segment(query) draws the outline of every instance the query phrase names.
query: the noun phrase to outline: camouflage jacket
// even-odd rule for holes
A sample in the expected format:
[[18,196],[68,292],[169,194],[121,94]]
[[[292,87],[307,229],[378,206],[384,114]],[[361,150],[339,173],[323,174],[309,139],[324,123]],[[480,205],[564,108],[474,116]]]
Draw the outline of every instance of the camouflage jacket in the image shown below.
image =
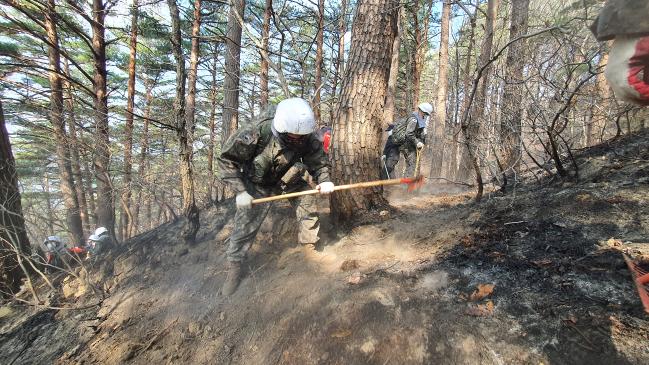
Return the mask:
[[291,149],[283,147],[277,137],[273,135],[271,128],[272,120],[272,113],[267,113],[258,120],[246,127],[241,128],[226,141],[217,160],[219,171],[219,178],[225,182],[237,193],[246,191],[250,183],[262,188],[274,188],[280,185],[284,176],[290,168],[297,164],[302,163],[310,174],[318,183],[330,181],[329,170],[330,166],[321,141],[317,137],[315,133],[310,134],[305,144],[299,149]]
[[597,40],[602,41],[614,39],[617,35],[638,36],[644,36],[649,35],[649,1],[645,0],[607,0],[595,21],[591,26],[591,30],[597,39]]
[[420,124],[414,112],[411,115],[396,122],[392,131],[392,140],[395,145],[400,146],[404,145],[410,147],[415,148],[418,142],[425,143],[425,137],[424,128],[420,127]]

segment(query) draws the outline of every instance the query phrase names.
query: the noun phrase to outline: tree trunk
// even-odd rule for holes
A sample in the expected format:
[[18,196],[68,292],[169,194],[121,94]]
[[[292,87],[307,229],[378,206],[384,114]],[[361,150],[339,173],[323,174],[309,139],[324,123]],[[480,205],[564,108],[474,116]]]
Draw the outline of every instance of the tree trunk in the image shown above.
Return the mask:
[[187,224],[182,233],[184,239],[187,244],[193,244],[200,226],[199,219],[199,211],[196,205],[192,163],[193,147],[193,135],[195,115],[195,104],[197,69],[199,53],[199,38],[201,17],[200,16],[201,0],[194,0],[194,20],[192,28],[192,39],[190,56],[189,85],[187,96],[187,103],[185,107],[185,87],[186,75],[181,40],[180,20],[179,11],[175,0],[168,0],[172,22],[172,48],[176,64],[176,95],[174,103],[175,115],[175,125],[180,151],[180,169],[183,204],[183,214],[187,219]]
[[[217,77],[218,43],[213,44],[214,49],[212,59],[213,59],[212,66],[210,70],[212,80],[210,94],[210,106],[209,129],[210,134],[207,152],[208,186],[208,201],[218,200],[218,196],[214,197],[215,193],[214,158],[214,153],[216,141],[216,112],[218,100],[217,101],[218,92],[216,84],[217,82]],[[269,97],[266,93],[266,98]],[[266,104],[268,100],[266,99]]]
[[412,97],[411,101],[413,109],[416,109],[419,103],[421,86],[421,76],[426,53],[428,46],[428,29],[433,0],[427,0],[428,5],[423,22],[420,21],[419,16],[419,2],[417,2],[415,6],[411,8],[413,20],[413,24],[415,39],[415,47],[411,65],[412,87]]
[[[469,100],[471,85],[471,70],[473,54],[472,54],[475,43],[476,12],[470,17],[470,29],[468,46],[465,66],[464,70],[463,91],[463,100],[460,115],[464,115],[469,105]],[[460,164],[455,177],[455,180],[462,182],[466,182],[470,179],[471,169],[472,168],[469,154],[463,143],[461,146],[461,151]]]
[[[93,172],[90,166],[90,158],[86,156],[83,156],[83,171],[82,171],[84,187],[84,191],[87,196],[88,210],[90,214],[89,216],[89,220],[91,227],[98,224],[98,221],[96,213],[97,211],[96,205],[95,190],[93,187]],[[83,134],[80,131],[80,140]]]
[[[489,0],[487,7],[487,17],[485,23],[485,32],[484,39],[482,44],[478,63],[477,67],[480,68],[490,60],[493,46],[494,29],[494,25],[498,10],[499,0]],[[473,106],[474,105],[473,119],[477,121],[482,119],[486,102],[487,88],[490,78],[491,71],[493,68],[491,64],[489,67],[484,70],[479,85]],[[476,122],[475,129],[476,137],[479,132],[480,124]]]
[[50,119],[53,129],[56,142],[56,156],[60,177],[60,186],[66,211],[67,226],[76,245],[84,241],[83,230],[75,184],[73,179],[69,146],[70,142],[67,137],[66,128],[64,117],[63,86],[61,76],[59,41],[56,26],[55,0],[48,0],[45,16],[45,27],[50,45],[48,49],[49,67],[48,75],[51,89],[50,98]]
[[224,90],[224,96],[222,117],[223,121],[222,128],[222,143],[225,143],[230,134],[238,128],[239,85],[240,65],[240,56],[242,29],[238,17],[243,17],[245,9],[245,0],[230,0],[230,6],[227,29],[226,44]]
[[[129,234],[132,236],[136,235],[139,231],[140,222],[139,218],[140,212],[140,208],[142,204],[142,197],[143,187],[146,179],[145,174],[147,171],[148,161],[149,127],[149,121],[153,99],[152,91],[157,79],[151,80],[146,77],[144,81],[145,89],[145,99],[143,129],[140,139],[140,151],[138,165],[138,176],[141,182],[138,184],[135,210],[132,216],[135,220],[132,225],[132,230]],[[148,218],[150,221],[150,205],[149,210]]]
[[[398,0],[359,0],[352,31],[352,43],[347,73],[343,81],[342,94],[337,110],[334,127],[333,170],[334,179],[338,184],[379,179],[379,162],[383,117],[383,109],[389,76],[393,41],[397,35],[398,13]],[[349,222],[374,209],[380,209],[386,206],[387,202],[382,195],[382,188],[353,191],[338,191],[332,197],[333,214],[341,222]]]
[[[502,155],[501,161],[503,172],[506,176],[514,177],[519,170],[521,157],[522,129],[521,121],[523,112],[522,103],[522,97],[524,92],[523,83],[523,71],[526,59],[526,39],[520,39],[509,46],[506,62],[504,93],[502,102],[503,110],[500,128]],[[510,33],[509,40],[513,40],[527,33],[528,25],[529,0],[512,0]]]
[[[68,121],[68,130],[70,141],[71,162],[73,178],[75,182],[75,189],[80,211],[80,216],[84,233],[90,231],[90,219],[89,215],[88,204],[84,190],[84,185],[83,176],[81,168],[81,161],[80,144],[77,133],[75,110],[75,98],[72,86],[70,82],[63,82],[67,93]],[[68,61],[64,60],[65,75],[70,76]]]
[[430,176],[435,177],[441,177],[442,173],[442,164],[444,156],[444,135],[446,123],[446,106],[448,82],[448,69],[449,55],[448,50],[450,17],[451,5],[451,0],[444,0],[442,10],[440,43],[439,52],[439,66],[435,113],[433,117],[434,123],[432,150],[433,156]]
[[0,209],[0,242],[0,287],[0,296],[7,298],[10,294],[19,291],[21,284],[21,280],[26,274],[20,266],[20,254],[31,255],[30,246],[25,227],[17,178],[14,159],[7,129],[5,123],[1,99],[0,102]]
[[[610,89],[603,71],[597,74],[595,83],[599,100],[594,107],[593,113],[591,132],[587,137],[587,143],[589,146],[601,142],[606,128],[606,122],[608,118],[610,105]],[[603,52],[598,63],[598,69],[603,70],[606,66],[608,62],[608,52]]]
[[334,66],[334,76],[332,79],[332,106],[330,107],[332,124],[334,119],[336,97],[339,79],[343,77],[344,67],[344,38],[346,31],[346,22],[347,0],[341,0],[341,12],[338,25],[338,48],[337,55]]
[[123,239],[128,239],[132,230],[131,194],[132,188],[131,184],[132,178],[132,159],[133,137],[135,91],[135,80],[137,51],[138,23],[138,17],[139,9],[138,0],[133,0],[131,26],[131,32],[129,48],[128,80],[127,85],[127,104],[125,128],[124,149],[124,183],[122,195],[122,211],[120,215],[120,232]]
[[43,178],[44,182],[43,187],[45,195],[46,202],[47,216],[47,225],[48,233],[47,231],[48,236],[55,235],[54,224],[54,214],[53,212],[52,201],[50,183],[48,173],[46,168]]
[[268,104],[269,94],[268,78],[269,76],[269,66],[268,59],[269,51],[270,21],[273,10],[273,4],[272,0],[266,0],[263,18],[262,33],[261,61],[260,74],[260,106],[262,110],[266,108]]
[[97,185],[97,225],[105,227],[110,232],[111,238],[115,238],[115,220],[113,190],[109,170],[110,159],[109,138],[107,80],[105,31],[104,22],[106,12],[103,0],[93,0],[93,7],[92,12],[93,22],[91,23],[92,31],[94,78],[93,86],[94,90],[95,122],[95,154],[94,162]]
[[404,6],[400,6],[399,8],[397,24],[397,33],[393,40],[391,58],[389,77],[386,93],[383,120],[384,118],[383,127],[387,128],[389,124],[394,122],[395,118],[395,102],[399,68],[399,54],[401,43],[402,31],[402,27],[401,23],[403,19]]
[[321,99],[322,77],[322,70],[324,66],[323,56],[324,42],[324,0],[318,0],[318,28],[316,40],[315,78],[314,83],[314,87],[313,110],[316,121],[321,122],[321,105],[320,107]]

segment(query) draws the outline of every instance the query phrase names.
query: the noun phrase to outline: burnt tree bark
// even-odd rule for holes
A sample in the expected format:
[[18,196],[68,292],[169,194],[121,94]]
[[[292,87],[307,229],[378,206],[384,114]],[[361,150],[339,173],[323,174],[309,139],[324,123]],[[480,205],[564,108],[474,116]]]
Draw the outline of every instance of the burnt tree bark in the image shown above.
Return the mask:
[[[175,0],[168,0],[172,23],[172,38],[171,36],[173,54],[176,61],[176,94],[174,104],[174,114],[176,134],[179,144],[181,185],[183,201],[183,214],[187,219],[187,223],[182,233],[185,242],[191,244],[195,242],[196,233],[200,227],[199,212],[195,199],[192,159],[193,151],[193,135],[195,115],[195,103],[197,68],[199,52],[199,35],[201,18],[200,14],[201,0],[194,0],[194,19],[192,29],[192,39],[190,55],[190,66],[189,77],[186,73],[181,41],[180,18],[179,11]],[[187,95],[185,95],[185,88],[186,79],[189,79],[189,86]],[[185,105],[185,96],[187,101]]]
[[[398,12],[399,4],[397,0],[361,0],[358,4],[352,30],[352,42],[347,73],[344,79],[334,125],[333,174],[336,183],[348,183],[369,180],[379,179],[379,162],[383,117],[383,109],[390,69],[393,41],[397,34]],[[332,197],[332,207],[334,216],[341,222],[350,222],[370,211],[385,207],[387,203],[382,194],[382,188],[351,191],[338,191]]]
[[[500,128],[502,172],[504,176],[503,190],[519,170],[521,156],[522,130],[522,98],[524,90],[523,85],[523,71],[526,59],[526,39],[522,38],[510,45],[506,59],[506,65],[503,101],[503,110]],[[527,33],[528,25],[529,0],[512,0],[510,34],[510,41],[514,40]]]
[[19,290],[25,273],[21,266],[21,255],[30,255],[30,246],[25,227],[17,178],[14,159],[4,117],[1,99],[0,102],[0,251],[0,297],[8,297]]

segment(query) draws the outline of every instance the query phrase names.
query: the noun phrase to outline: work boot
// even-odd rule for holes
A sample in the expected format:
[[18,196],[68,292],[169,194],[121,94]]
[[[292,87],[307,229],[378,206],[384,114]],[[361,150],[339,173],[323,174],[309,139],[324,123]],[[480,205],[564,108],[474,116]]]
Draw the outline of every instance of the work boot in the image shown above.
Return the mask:
[[241,278],[241,262],[229,262],[229,266],[227,276],[222,288],[221,293],[225,296],[229,296],[233,294],[236,290],[240,282]]

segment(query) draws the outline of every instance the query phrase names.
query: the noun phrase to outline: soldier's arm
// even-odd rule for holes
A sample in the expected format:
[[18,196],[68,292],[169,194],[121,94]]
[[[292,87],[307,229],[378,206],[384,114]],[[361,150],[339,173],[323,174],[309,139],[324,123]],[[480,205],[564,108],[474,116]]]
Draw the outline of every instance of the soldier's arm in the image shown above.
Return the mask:
[[330,166],[327,155],[325,153],[321,142],[317,138],[313,137],[310,141],[311,147],[310,153],[303,157],[303,161],[307,168],[310,175],[319,183],[331,181],[330,174]]
[[217,157],[218,177],[237,193],[246,191],[242,169],[245,163],[253,158],[258,136],[254,131],[245,129],[240,130],[229,138],[224,145],[220,155]]

